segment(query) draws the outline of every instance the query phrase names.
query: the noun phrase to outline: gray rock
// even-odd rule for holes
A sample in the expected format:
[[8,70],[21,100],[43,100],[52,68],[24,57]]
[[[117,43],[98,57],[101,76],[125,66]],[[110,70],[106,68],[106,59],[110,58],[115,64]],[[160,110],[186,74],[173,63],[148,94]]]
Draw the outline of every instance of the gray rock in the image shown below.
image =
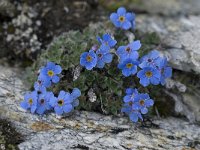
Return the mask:
[[14,4],[11,3],[10,0],[1,0],[0,3],[0,14],[4,16],[6,16],[13,17],[15,12],[15,8]]
[[199,149],[200,147],[199,143],[200,139],[200,126],[193,124],[181,119],[171,117],[164,119],[160,119],[154,118],[153,123],[149,122],[147,126],[141,126],[141,123],[135,124],[131,123],[128,119],[122,117],[120,118],[109,116],[103,116],[103,115],[91,112],[79,111],[75,111],[73,115],[69,117],[59,118],[55,116],[55,114],[51,113],[41,116],[32,114],[23,110],[18,106],[23,97],[24,92],[28,90],[23,83],[20,77],[23,72],[18,69],[0,66],[0,89],[0,119],[6,119],[11,122],[18,132],[22,134],[25,141],[18,145],[20,150],[36,150],[40,149],[42,150],[59,149],[57,150],[66,149],[122,149],[120,150],[129,149],[154,149],[158,150],[167,149],[188,149],[192,147]]
[[182,14],[188,14],[186,15],[195,14],[200,14],[200,5],[199,0],[190,0],[190,2],[189,2],[186,0],[169,0],[165,1],[161,0],[147,0],[149,1],[143,0],[141,0],[137,3],[130,3],[128,7],[133,8],[131,9],[137,10],[144,11],[151,14],[160,14],[166,16],[176,16]]

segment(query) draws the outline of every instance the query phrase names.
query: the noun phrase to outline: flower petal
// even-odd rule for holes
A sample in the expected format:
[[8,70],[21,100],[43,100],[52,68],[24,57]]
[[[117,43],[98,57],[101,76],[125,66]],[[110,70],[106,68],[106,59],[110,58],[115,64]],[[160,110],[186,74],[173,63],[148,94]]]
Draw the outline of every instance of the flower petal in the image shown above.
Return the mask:
[[130,94],[129,95],[133,93],[134,91],[134,89],[132,88],[127,88],[126,90],[126,94]]
[[140,49],[141,45],[140,40],[136,40],[138,41],[135,41],[131,43],[131,47],[133,50],[137,50]]
[[129,116],[130,120],[134,122],[137,122],[138,121],[138,117],[137,113],[132,112]]
[[64,99],[65,103],[67,103],[68,104],[73,102],[73,98],[71,97],[70,93],[66,92]]
[[154,102],[152,99],[149,99],[145,101],[145,106],[148,107],[153,106]]
[[126,13],[125,18],[126,16],[126,19],[130,20],[128,21],[133,21],[135,18],[135,14],[133,13]]
[[52,97],[50,97],[49,103],[53,108],[56,104],[57,100],[57,97],[56,99],[53,95]]
[[53,76],[52,81],[54,83],[58,83],[60,80],[61,79],[57,76]]
[[71,94],[72,98],[75,99],[76,99],[81,96],[81,92],[78,88],[74,88]]
[[125,68],[122,70],[122,74],[126,77],[130,76],[131,75],[131,71],[129,69]]
[[66,92],[62,90],[62,91],[59,92],[58,99],[64,99]]
[[107,33],[103,35],[103,40],[107,42],[110,38],[110,35]]
[[119,46],[117,50],[117,55],[119,55],[119,56],[123,54],[124,54],[125,50],[126,47],[124,46]]
[[131,102],[129,101],[133,101],[132,100],[130,95],[126,95],[125,97],[124,95],[123,101],[126,103]]
[[139,110],[140,108],[139,104],[137,103],[133,103],[132,108],[134,110]]
[[54,106],[55,113],[58,115],[62,115],[63,113],[63,109],[61,107],[57,106],[55,108]]
[[126,11],[127,10],[123,7],[119,7],[121,8],[118,8],[117,13],[119,15],[125,15]]
[[164,74],[165,78],[170,78],[172,75],[172,68],[170,67],[166,67],[164,71]]
[[51,62],[48,62],[46,68],[52,70],[55,68],[55,63]]
[[103,59],[103,61],[107,63],[111,63],[112,59],[113,59],[113,55],[109,53],[108,53],[104,55],[102,59]]
[[54,71],[56,74],[60,74],[62,70],[62,69],[60,65],[56,65]]
[[110,39],[108,43],[110,47],[114,47],[117,43],[117,41],[113,39],[111,39],[111,41]]
[[102,60],[98,60],[96,67],[99,68],[103,68],[105,65],[104,61]]
[[160,83],[160,79],[155,77],[151,77],[153,78],[150,78],[150,82],[154,85],[158,85]]
[[144,106],[141,110],[142,115],[143,114],[146,114],[148,111],[149,110],[145,107]]
[[29,104],[26,102],[24,101],[20,103],[20,105],[23,109],[27,110],[29,108]]
[[45,106],[41,106],[37,108],[36,112],[41,115],[45,112],[46,109]]
[[110,17],[110,19],[116,27],[120,27],[121,25],[119,21],[118,20],[118,15],[116,13],[112,13]]
[[71,111],[73,108],[71,104],[66,104],[68,105],[64,105],[63,108],[64,112],[67,113],[71,112]]
[[149,79],[145,77],[146,78],[140,78],[140,84],[141,84],[145,87],[149,85],[150,83]]
[[131,23],[130,22],[126,20],[126,22],[125,20],[122,24],[122,28],[126,30],[129,30],[127,29],[131,28]]
[[35,113],[35,110],[36,112],[37,106],[36,105],[32,105],[31,108],[31,113]]

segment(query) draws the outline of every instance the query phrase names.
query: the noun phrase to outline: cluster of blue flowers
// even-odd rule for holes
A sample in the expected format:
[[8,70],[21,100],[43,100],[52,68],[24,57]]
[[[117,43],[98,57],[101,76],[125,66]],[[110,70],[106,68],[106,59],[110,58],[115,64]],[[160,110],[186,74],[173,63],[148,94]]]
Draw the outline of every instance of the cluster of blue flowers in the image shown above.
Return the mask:
[[[122,70],[122,74],[127,77],[128,76],[134,75],[137,73],[137,76],[140,80],[140,84],[144,86],[145,87],[149,85],[150,83],[154,85],[162,84],[163,85],[165,84],[165,80],[166,78],[170,78],[172,75],[172,68],[167,65],[167,60],[165,57],[161,57],[159,52],[156,50],[154,50],[150,52],[146,55],[144,56],[140,59],[138,59],[138,53],[135,51],[130,47],[127,48],[127,47],[120,46],[117,51],[117,53],[120,59],[118,66],[118,68]],[[141,46],[139,41],[136,41],[131,43],[135,43],[135,47],[139,48]],[[139,67],[141,70],[137,72],[138,69]]]
[[78,98],[81,94],[80,90],[78,88],[74,88],[72,92],[72,93],[67,92],[63,91],[60,91],[59,95],[56,97],[53,92],[51,92],[47,91],[47,87],[48,89],[53,83],[57,83],[61,80],[60,79],[59,75],[61,74],[62,68],[58,65],[52,62],[48,62],[46,66],[41,68],[40,71],[37,81],[34,84],[34,91],[30,92],[27,92],[24,97],[24,101],[21,102],[20,105],[23,109],[32,111],[30,112],[32,113],[36,113],[41,115],[45,113],[47,111],[54,110],[57,115],[62,115],[62,114],[71,112],[76,107],[80,104]]
[[92,47],[90,51],[89,49],[89,52],[86,52],[82,53],[80,60],[80,64],[83,66],[88,70],[90,70],[94,68],[95,67],[99,68],[103,68],[104,67],[106,63],[111,63],[113,58],[113,54],[111,54],[111,48],[115,46],[117,42],[117,41],[112,38],[111,35],[106,33],[106,35],[105,33],[101,39],[101,37],[97,37],[98,43],[99,41],[100,46],[97,45]]
[[121,111],[125,113],[129,116],[130,120],[134,121],[132,122],[137,122],[139,118],[142,120],[143,120],[143,118],[141,114],[146,114],[148,111],[147,107],[153,106],[154,102],[152,99],[150,99],[149,95],[145,93],[139,93],[137,89],[129,88],[127,89],[126,90],[126,97],[125,95],[123,99],[124,103],[124,104]]
[[[170,78],[172,75],[172,68],[168,66],[166,57],[161,57],[160,53],[156,50],[153,50],[146,55],[140,58],[138,51],[141,47],[141,44],[139,40],[130,42],[128,45],[118,47],[116,52],[114,52],[118,57],[119,62],[118,67],[122,72],[122,74],[126,77],[133,75],[136,75],[139,79],[140,84],[145,87],[151,84],[156,85],[160,84],[165,85],[165,78]],[[109,63],[112,61],[113,55],[110,50],[113,46],[114,47],[118,42],[107,33],[103,35],[103,38],[97,37],[98,41],[101,45],[99,49],[93,47],[89,52],[85,52],[81,55],[80,60],[80,64],[86,68],[87,70],[91,70],[95,67],[100,68],[104,67],[105,63]],[[127,114],[133,122],[137,122],[139,117],[142,121],[142,114],[146,114],[148,111],[147,107],[153,106],[154,102],[149,96],[148,94],[144,93],[138,93],[137,89],[128,88],[126,91],[126,95],[124,98],[124,104],[121,111]],[[110,18],[111,22],[116,26],[114,27],[120,28],[124,30],[133,29],[135,28],[135,14],[129,12],[127,13],[125,8],[121,7],[117,9],[117,13],[111,13]]]
[[[118,68],[122,71],[122,75],[126,77],[130,76],[135,75],[139,78],[139,83],[145,87],[151,84],[156,85],[160,84],[164,86],[166,78],[170,78],[172,75],[172,68],[168,66],[166,58],[161,56],[157,50],[153,50],[144,56],[140,57],[138,52],[142,45],[139,40],[133,41],[127,45],[119,46],[115,52],[113,48],[116,46],[117,42],[110,34],[107,33],[100,37],[98,35],[97,40],[100,45],[95,45],[87,52],[82,53],[80,57],[80,65],[84,67],[88,70],[92,70],[94,67],[98,68],[102,68],[107,64],[112,62],[113,58],[113,54],[117,54],[119,65],[118,63]],[[79,88],[74,88],[71,93],[63,91],[63,90],[59,92],[58,96],[55,96],[53,92],[47,90],[51,85],[59,82],[62,70],[61,66],[57,65],[52,62],[48,62],[47,65],[41,68],[37,80],[34,84],[34,91],[25,93],[24,100],[20,103],[21,107],[26,110],[30,110],[31,113],[43,114],[47,111],[54,110],[57,115],[61,115],[66,113],[70,113],[76,107],[80,104],[78,99],[81,95]],[[130,120],[136,122],[143,119],[142,115],[148,113],[148,108],[153,106],[154,102],[147,93],[139,93],[136,88],[126,88],[126,94],[123,99],[124,104],[123,105],[121,111],[129,116]],[[110,15],[110,19],[115,26],[124,30],[133,29],[135,28],[135,13],[126,12],[126,8],[120,7],[117,11],[117,13],[113,13]]]

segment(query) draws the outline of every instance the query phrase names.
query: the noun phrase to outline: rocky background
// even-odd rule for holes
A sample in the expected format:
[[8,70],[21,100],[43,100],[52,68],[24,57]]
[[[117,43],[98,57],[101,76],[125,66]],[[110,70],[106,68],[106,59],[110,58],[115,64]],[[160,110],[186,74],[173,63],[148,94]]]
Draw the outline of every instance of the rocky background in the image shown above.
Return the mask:
[[[34,0],[28,1],[24,0],[20,1],[16,0],[0,0],[0,7],[0,96],[0,149],[83,149],[171,149],[200,149],[200,53],[200,0],[170,0],[166,1],[160,0],[130,0],[118,1],[90,0],[86,1],[82,0],[54,0],[42,1]],[[137,31],[142,34],[151,33],[155,33],[159,38],[159,44],[155,47],[168,57],[171,65],[174,69],[174,73],[173,78],[168,81],[163,91],[168,97],[164,101],[160,107],[164,110],[164,114],[159,110],[155,116],[150,118],[146,118],[143,123],[134,124],[128,121],[125,117],[107,116],[93,112],[81,111],[76,111],[72,116],[63,118],[58,118],[53,114],[48,114],[43,116],[33,115],[27,113],[20,109],[19,104],[23,97],[24,92],[28,90],[22,77],[24,73],[25,67],[31,66],[39,54],[46,50],[47,48],[56,37],[71,30],[78,30],[83,31],[88,25],[95,26],[99,22],[107,20],[110,12],[115,10],[118,6],[124,6],[129,10],[134,11],[137,15],[136,21]]]

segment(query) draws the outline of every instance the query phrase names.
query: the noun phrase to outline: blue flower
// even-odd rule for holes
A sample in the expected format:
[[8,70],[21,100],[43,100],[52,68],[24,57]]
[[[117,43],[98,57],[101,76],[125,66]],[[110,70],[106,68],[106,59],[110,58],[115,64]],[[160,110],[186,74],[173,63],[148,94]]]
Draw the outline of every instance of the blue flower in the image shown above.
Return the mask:
[[34,92],[29,92],[25,94],[24,99],[25,100],[21,102],[20,105],[23,109],[27,110],[30,109],[32,114],[33,113],[36,111],[37,107],[37,103],[38,95],[36,91],[32,91]]
[[47,79],[45,80],[50,80],[54,83],[58,83],[60,79],[57,75],[61,73],[62,69],[59,65],[56,65],[56,64],[52,62],[48,62],[46,66],[47,67],[43,67],[40,72],[40,76],[43,76]]
[[144,68],[137,73],[137,77],[140,78],[140,84],[141,84],[146,87],[147,86],[151,83],[154,85],[158,85],[160,81],[160,74],[159,70],[155,69],[157,68],[150,67],[146,67]]
[[128,103],[124,103],[122,107],[121,112],[122,112],[128,115],[131,113],[132,109],[132,104]]
[[72,99],[76,99],[81,96],[81,92],[78,88],[74,88],[71,94]]
[[134,122],[138,122],[138,118],[139,119],[143,120],[143,118],[140,112],[136,110],[132,110],[129,114],[129,116],[130,120]]
[[131,105],[134,101],[135,97],[138,93],[138,90],[137,89],[130,88],[126,89],[126,94],[128,95],[124,96],[123,101],[126,103],[130,103]]
[[141,64],[139,65],[141,68],[148,67],[154,67],[158,66],[158,68],[160,64],[162,59],[160,56],[160,53],[156,50],[151,51],[149,54],[148,54],[142,57],[141,60]]
[[132,28],[133,29],[134,29],[136,24],[135,21],[135,14],[133,13],[132,12],[129,16],[129,21],[131,22]]
[[119,28],[121,28],[127,30],[131,28],[135,23],[134,22],[135,17],[133,13],[126,13],[126,9],[124,7],[120,7],[119,9],[118,7],[117,13],[113,13],[110,15],[110,19],[115,26]]
[[38,99],[38,103],[37,107],[36,112],[41,115],[45,113],[44,112],[47,110],[50,110],[51,108],[50,104],[49,103],[50,100],[52,96],[53,98],[54,96],[55,95],[51,92],[46,92],[48,93],[43,93],[39,95]]
[[133,60],[129,58],[125,60],[119,64],[118,63],[118,68],[121,69],[122,69],[122,74],[127,77],[128,76],[133,75],[137,73],[137,68],[138,62]]
[[79,104],[79,100],[77,98],[81,96],[81,92],[78,88],[74,88],[71,94],[71,96],[73,100],[72,104],[74,106],[72,107],[77,107]]
[[99,43],[103,45],[109,47],[107,48],[111,48],[115,46],[117,42],[117,41],[113,39],[110,35],[111,34],[106,33],[105,35],[104,33],[102,40],[98,35],[97,39]]
[[140,49],[141,45],[140,41],[138,40],[136,41],[134,41],[132,42],[126,46],[120,46],[117,50],[117,55],[120,57],[120,61],[122,61],[128,58],[130,58],[136,60],[139,56],[138,52],[136,51]]
[[96,67],[101,68],[103,68],[105,65],[105,63],[110,63],[112,61],[113,55],[110,53],[108,48],[102,45],[96,52],[97,56],[97,63]]
[[172,75],[172,68],[168,66],[167,65],[167,59],[165,58],[163,58],[160,64],[160,69],[159,67],[161,75],[160,80],[161,84],[164,85],[165,84],[165,80],[166,78],[170,78]]
[[139,94],[138,93],[137,89],[129,88],[126,89],[126,94],[128,95],[124,96],[123,100],[124,102],[123,106],[121,110],[121,112],[123,112],[128,115],[131,121],[136,122],[137,122],[139,118],[142,120],[143,120],[141,113],[137,110],[134,110],[132,107],[135,101],[135,97]]
[[90,52],[85,52],[81,54],[80,60],[80,64],[85,67],[86,67],[87,70],[91,70],[92,68],[96,66],[97,62],[97,56],[93,50],[88,51]]
[[39,77],[38,75],[38,78],[36,82],[34,83],[34,87],[35,91],[42,93],[46,92],[46,88],[50,87],[51,85],[51,80],[49,78],[45,78],[45,77],[40,75]]
[[50,100],[50,104],[54,109],[55,113],[58,115],[62,115],[64,113],[68,113],[72,111],[73,110],[73,106],[72,105],[73,99],[71,97],[70,93],[64,91],[60,91],[60,92],[57,98],[55,97],[51,97]]
[[132,106],[133,111],[134,110],[138,110],[141,111],[142,114],[146,114],[148,111],[148,109],[147,108],[151,106],[153,106],[154,102],[152,99],[151,100],[148,94],[138,94],[135,98],[135,100]]
[[137,110],[133,110],[132,107],[132,105],[130,105],[127,103],[125,103],[122,108],[121,111],[122,112],[123,112],[129,116],[130,120],[134,122],[138,122],[138,118],[139,119],[143,120],[141,113]]

